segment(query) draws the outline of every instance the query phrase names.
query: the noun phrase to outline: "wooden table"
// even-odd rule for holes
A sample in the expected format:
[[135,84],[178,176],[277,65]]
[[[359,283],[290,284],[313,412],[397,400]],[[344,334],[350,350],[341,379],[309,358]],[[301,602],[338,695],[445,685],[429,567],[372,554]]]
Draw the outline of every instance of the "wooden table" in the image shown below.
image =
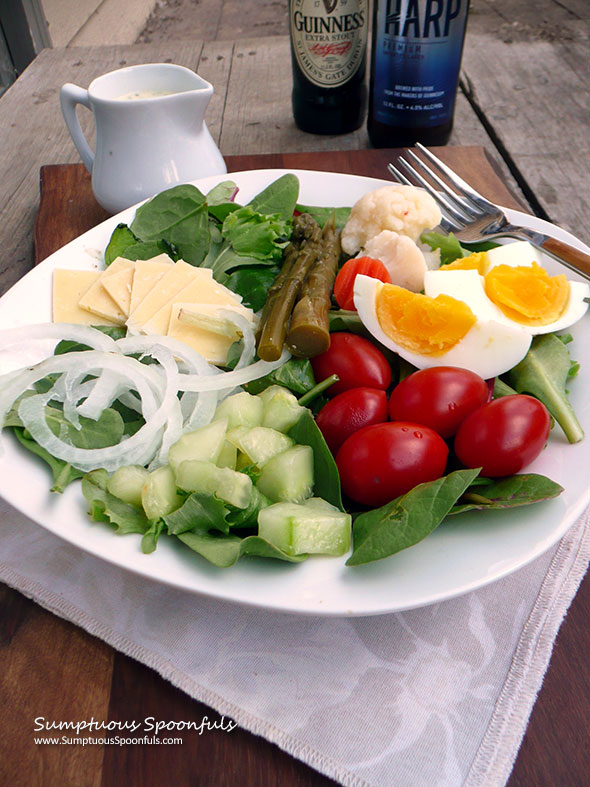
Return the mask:
[[[161,784],[173,778],[177,784],[323,784],[329,781],[264,741],[243,731],[193,736],[178,754],[174,747],[87,747],[34,748],[30,721],[40,713],[57,718],[141,718],[151,715],[179,720],[214,718],[215,713],[179,692],[150,671],[5,587],[0,590],[2,669],[0,680],[0,773],[3,783],[35,785],[72,784]],[[351,150],[356,152],[333,154],[324,161],[325,168],[382,176],[387,154],[365,155],[368,146],[365,129],[342,137],[318,137],[298,132],[291,118],[288,42],[283,36],[252,40],[44,51],[0,101],[0,291],[4,291],[34,265],[33,228],[39,204],[39,167],[79,160],[61,119],[57,98],[60,85],[68,80],[86,86],[94,76],[124,64],[169,60],[190,66],[214,83],[216,91],[207,118],[211,130],[233,170],[261,165],[254,154],[271,153],[270,166],[319,167],[312,152]],[[578,36],[569,47],[542,40],[516,48],[478,32],[467,41],[462,92],[459,96],[452,145],[482,146],[493,155],[511,190],[488,195],[508,204],[514,195],[534,212],[561,224],[589,243],[590,187],[590,151],[587,144],[588,114],[584,81],[590,73],[590,54]],[[584,582],[559,633],[549,669],[509,784],[581,784],[587,782],[589,725],[588,721],[590,580]],[[472,181],[484,189],[486,159],[478,152],[468,161]],[[95,210],[94,220],[101,220],[96,206],[73,212],[88,222],[87,211]],[[90,130],[91,122],[84,112],[83,125]],[[54,242],[63,242],[57,229]]]

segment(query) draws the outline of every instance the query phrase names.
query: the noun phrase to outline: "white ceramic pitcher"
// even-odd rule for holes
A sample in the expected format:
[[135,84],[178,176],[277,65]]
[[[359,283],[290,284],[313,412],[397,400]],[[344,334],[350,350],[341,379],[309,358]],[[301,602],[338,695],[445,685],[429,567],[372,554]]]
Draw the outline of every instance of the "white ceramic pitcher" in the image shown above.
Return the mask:
[[[108,73],[95,79],[86,90],[72,84],[65,84],[60,90],[60,102],[67,127],[83,162],[91,173],[93,192],[98,202],[109,212],[115,213],[178,183],[227,172],[226,165],[204,122],[205,111],[213,94],[213,86],[189,69],[178,65],[160,63],[132,66]],[[96,128],[96,151],[92,151],[82,131],[76,113],[76,104],[81,104],[93,111]]]

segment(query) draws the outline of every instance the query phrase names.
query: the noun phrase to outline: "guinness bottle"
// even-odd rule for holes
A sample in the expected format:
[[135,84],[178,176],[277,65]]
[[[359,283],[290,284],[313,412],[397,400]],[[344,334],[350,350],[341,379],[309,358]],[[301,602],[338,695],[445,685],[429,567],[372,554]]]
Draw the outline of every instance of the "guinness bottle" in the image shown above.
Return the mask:
[[360,127],[363,122],[366,104],[366,90],[365,81],[368,26],[368,0],[289,0],[290,31],[293,72],[292,104],[295,121],[298,127],[304,131],[321,134],[339,134],[352,131]]
[[467,17],[469,0],[374,0],[370,89],[369,98],[368,131],[371,144],[376,147],[396,147],[411,146],[418,141],[427,145],[442,145],[447,142],[451,133]]

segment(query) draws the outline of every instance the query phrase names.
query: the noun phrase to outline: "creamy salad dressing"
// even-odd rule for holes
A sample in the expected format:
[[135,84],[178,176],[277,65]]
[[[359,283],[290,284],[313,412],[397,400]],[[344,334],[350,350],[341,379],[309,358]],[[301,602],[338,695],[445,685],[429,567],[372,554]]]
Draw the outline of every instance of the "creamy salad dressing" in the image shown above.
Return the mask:
[[116,100],[139,100],[153,98],[158,98],[183,92],[188,92],[185,90],[164,90],[147,89],[143,90],[132,91],[128,93],[118,96]]

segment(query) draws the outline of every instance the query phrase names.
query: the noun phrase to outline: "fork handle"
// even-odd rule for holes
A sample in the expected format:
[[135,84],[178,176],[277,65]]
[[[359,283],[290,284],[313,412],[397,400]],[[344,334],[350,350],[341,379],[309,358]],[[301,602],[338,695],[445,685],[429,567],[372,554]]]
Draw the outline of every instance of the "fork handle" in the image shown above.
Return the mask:
[[579,273],[587,279],[590,279],[590,255],[566,243],[548,235],[523,228],[514,228],[516,231],[510,235],[528,240],[533,244],[575,272]]
[[590,277],[590,255],[583,252],[557,239],[551,237],[547,237],[546,241],[541,244],[542,249],[552,256],[565,263],[569,263],[568,267],[578,271]]

